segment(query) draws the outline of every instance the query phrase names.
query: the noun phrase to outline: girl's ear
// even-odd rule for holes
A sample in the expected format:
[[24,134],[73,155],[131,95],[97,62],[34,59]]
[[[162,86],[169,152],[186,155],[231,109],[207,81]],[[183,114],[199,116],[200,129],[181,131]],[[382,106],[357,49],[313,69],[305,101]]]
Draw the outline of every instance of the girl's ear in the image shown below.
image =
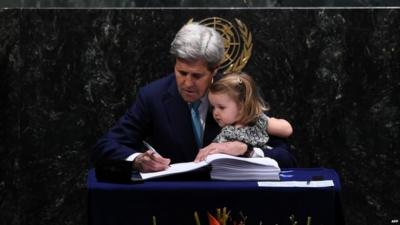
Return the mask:
[[239,112],[238,114],[240,118],[243,114],[244,112],[244,103],[238,102],[237,103],[237,104]]
[[242,103],[237,103],[238,108],[238,112],[237,116],[236,121],[235,123],[238,124],[242,124],[243,126],[242,122],[244,113],[244,108]]

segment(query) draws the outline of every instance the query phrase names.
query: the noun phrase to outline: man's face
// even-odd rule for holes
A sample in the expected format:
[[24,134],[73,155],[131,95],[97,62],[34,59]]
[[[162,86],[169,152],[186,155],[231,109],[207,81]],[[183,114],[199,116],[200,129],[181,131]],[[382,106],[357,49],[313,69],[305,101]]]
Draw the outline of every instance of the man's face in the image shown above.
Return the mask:
[[215,70],[213,71],[208,70],[207,66],[205,61],[203,60],[190,61],[181,59],[176,59],[175,68],[175,73],[178,90],[183,99],[187,102],[193,102],[199,99],[204,96],[208,89],[211,83]]

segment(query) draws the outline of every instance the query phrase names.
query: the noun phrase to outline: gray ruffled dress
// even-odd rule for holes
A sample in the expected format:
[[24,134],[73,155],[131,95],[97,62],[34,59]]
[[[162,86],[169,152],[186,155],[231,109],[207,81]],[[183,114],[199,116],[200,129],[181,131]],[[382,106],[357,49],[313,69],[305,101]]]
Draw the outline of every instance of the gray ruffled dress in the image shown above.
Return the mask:
[[269,139],[269,136],[266,130],[268,123],[268,118],[265,114],[261,114],[257,119],[254,125],[250,126],[246,126],[237,128],[231,125],[226,126],[222,128],[221,133],[215,138],[213,142],[220,143],[231,141],[240,141],[244,143],[248,144],[252,146],[264,149],[268,148],[267,143]]

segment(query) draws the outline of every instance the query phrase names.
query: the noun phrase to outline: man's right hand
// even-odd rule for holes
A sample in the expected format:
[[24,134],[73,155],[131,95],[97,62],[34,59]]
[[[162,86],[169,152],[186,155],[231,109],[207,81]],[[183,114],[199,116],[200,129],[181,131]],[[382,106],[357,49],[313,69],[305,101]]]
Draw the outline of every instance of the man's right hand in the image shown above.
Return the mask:
[[164,170],[168,168],[171,161],[169,158],[164,158],[160,155],[152,150],[149,150],[137,156],[133,162],[133,167],[141,172],[153,172],[160,171]]

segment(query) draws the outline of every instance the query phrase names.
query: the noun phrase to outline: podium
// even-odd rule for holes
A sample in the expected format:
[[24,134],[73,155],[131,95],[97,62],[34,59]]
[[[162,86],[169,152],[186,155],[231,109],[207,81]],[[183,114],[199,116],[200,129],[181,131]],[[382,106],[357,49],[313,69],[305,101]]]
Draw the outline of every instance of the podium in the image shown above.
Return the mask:
[[123,225],[134,224],[153,225],[155,220],[157,225],[195,225],[194,212],[197,212],[203,225],[208,223],[206,216],[207,212],[215,215],[217,209],[226,207],[232,217],[240,215],[246,217],[246,225],[271,224],[293,224],[293,220],[305,225],[311,218],[311,224],[322,224],[329,225],[344,224],[340,194],[341,187],[339,178],[335,170],[323,168],[297,168],[284,170],[281,174],[281,181],[301,181],[306,182],[314,179],[333,180],[333,186],[325,187],[311,187],[307,185],[300,187],[289,186],[285,187],[260,187],[258,181],[146,181],[142,183],[126,184],[99,182],[96,178],[94,169],[89,170],[87,183],[88,191],[88,201],[89,225]]

